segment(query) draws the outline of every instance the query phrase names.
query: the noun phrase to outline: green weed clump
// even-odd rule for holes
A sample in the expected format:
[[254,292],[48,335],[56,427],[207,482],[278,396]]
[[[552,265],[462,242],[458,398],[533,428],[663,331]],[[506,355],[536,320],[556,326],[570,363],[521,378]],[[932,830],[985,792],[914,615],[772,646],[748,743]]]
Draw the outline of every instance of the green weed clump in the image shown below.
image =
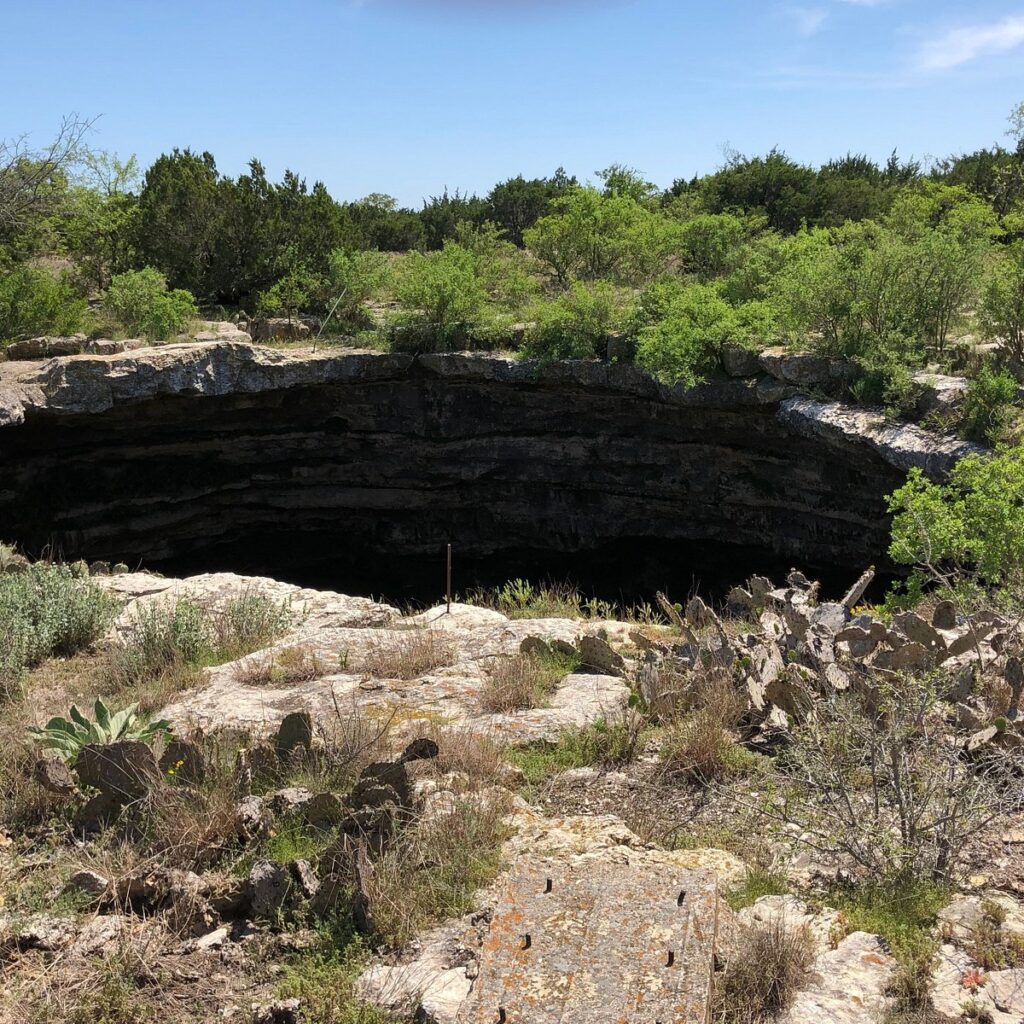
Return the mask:
[[105,668],[106,686],[112,692],[144,692],[143,707],[159,705],[161,700],[188,685],[200,668],[234,660],[270,644],[285,631],[289,622],[287,609],[258,593],[247,591],[232,600],[219,612],[208,611],[192,600],[182,599],[172,603],[157,602],[140,608],[125,635],[123,644],[110,652]]
[[117,601],[90,581],[76,578],[66,566],[37,563],[19,573],[0,576],[0,701],[19,696],[22,676],[27,669],[52,656],[70,656],[88,647],[102,636],[112,621],[117,608]]

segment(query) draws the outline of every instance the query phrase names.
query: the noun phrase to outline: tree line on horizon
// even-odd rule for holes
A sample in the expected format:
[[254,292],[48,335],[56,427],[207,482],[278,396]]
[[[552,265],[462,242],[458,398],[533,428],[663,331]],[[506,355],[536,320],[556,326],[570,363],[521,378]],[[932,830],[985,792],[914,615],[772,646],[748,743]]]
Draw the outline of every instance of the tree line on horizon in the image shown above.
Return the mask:
[[[585,183],[560,168],[546,178],[510,177],[482,196],[444,190],[414,210],[381,193],[343,202],[289,170],[274,183],[256,158],[236,178],[219,173],[213,154],[173,149],[146,168],[87,148],[88,122],[68,118],[49,147],[36,152],[17,140],[0,145],[0,340],[90,328],[171,337],[201,308],[219,315],[238,309],[265,315],[334,314],[332,329],[363,343],[417,351],[504,347],[544,359],[604,356],[609,338],[625,337],[620,353],[666,381],[694,384],[716,363],[723,344],[786,344],[852,360],[860,368],[855,397],[901,410],[914,402],[911,372],[920,366],[950,367],[950,340],[966,332],[1000,341],[1005,355],[995,390],[1005,400],[1024,365],[1024,103],[1011,114],[1010,145],[997,144],[925,165],[893,154],[884,164],[854,153],[812,168],[775,149],[762,156],[730,155],[716,171],[659,188],[631,167],[614,163]],[[370,300],[386,313],[371,317]]]

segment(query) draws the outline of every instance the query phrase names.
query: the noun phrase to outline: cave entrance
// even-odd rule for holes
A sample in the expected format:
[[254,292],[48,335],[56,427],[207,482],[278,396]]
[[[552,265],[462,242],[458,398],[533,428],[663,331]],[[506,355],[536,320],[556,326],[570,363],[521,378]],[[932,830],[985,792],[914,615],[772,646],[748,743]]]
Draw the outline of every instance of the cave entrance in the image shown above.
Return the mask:
[[[590,549],[572,552],[518,548],[487,554],[466,554],[453,547],[453,592],[462,598],[479,589],[496,588],[518,578],[537,586],[544,583],[568,584],[585,598],[605,601],[626,608],[647,602],[654,607],[656,592],[663,591],[679,602],[696,593],[711,601],[721,602],[730,589],[758,573],[780,584],[793,566],[822,583],[822,596],[839,597],[858,576],[850,568],[810,564],[765,548],[711,542],[632,537],[605,543]],[[326,545],[312,557],[306,543],[278,535],[247,539],[244,545],[218,548],[148,566],[173,576],[219,571],[270,577],[297,585],[378,599],[400,607],[428,607],[444,600],[446,551],[440,548],[435,554],[391,552],[356,546]],[[893,577],[884,575],[877,578],[867,598],[880,600]]]

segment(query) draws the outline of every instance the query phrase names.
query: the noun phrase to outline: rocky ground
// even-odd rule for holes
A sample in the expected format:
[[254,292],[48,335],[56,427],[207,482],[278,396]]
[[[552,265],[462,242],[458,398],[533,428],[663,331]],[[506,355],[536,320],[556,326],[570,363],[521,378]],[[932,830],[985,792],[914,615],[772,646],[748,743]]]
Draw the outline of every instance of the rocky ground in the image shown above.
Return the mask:
[[[790,737],[815,728],[838,697],[881,694],[887,679],[941,678],[941,698],[920,721],[971,772],[1018,764],[1016,711],[1022,689],[1019,622],[947,603],[885,617],[858,607],[868,575],[837,602],[819,601],[816,585],[794,572],[781,588],[759,577],[733,592],[720,615],[696,598],[682,608],[661,600],[661,624],[547,617],[461,604],[408,614],[378,602],[222,573],[176,580],[96,566],[74,572],[117,600],[116,620],[97,647],[33,670],[22,712],[5,726],[6,820],[0,828],[0,1019],[76,1021],[517,1021],[742,1018],[735,1004],[745,943],[799,936],[792,992],[771,1013],[783,1021],[988,1020],[1008,1024],[1024,1017],[1024,817],[1012,798],[964,837],[955,886],[933,886],[905,910],[870,901],[870,855],[784,812],[798,777]],[[81,748],[73,767],[25,742],[25,727],[97,694],[141,704],[172,731]],[[238,617],[269,622],[246,643],[185,663],[188,637],[205,621],[220,638]],[[150,625],[171,623],[176,654],[154,674],[124,676]]]

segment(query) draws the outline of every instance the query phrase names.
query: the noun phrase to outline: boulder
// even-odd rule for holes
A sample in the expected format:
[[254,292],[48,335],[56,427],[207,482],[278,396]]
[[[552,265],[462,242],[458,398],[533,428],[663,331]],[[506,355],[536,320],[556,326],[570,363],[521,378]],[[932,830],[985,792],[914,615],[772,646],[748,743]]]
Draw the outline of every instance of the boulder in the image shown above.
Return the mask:
[[938,603],[933,611],[932,620],[932,626],[936,629],[949,631],[955,629],[957,625],[957,617],[956,608],[953,602],[948,600],[943,600]]
[[298,320],[276,317],[272,318],[253,319],[249,324],[252,340],[257,342],[272,340],[301,340],[307,338],[310,333],[310,328]]
[[93,896],[103,895],[110,887],[111,883],[109,878],[92,870],[83,869],[74,873],[69,879],[65,888],[69,890],[75,890]]
[[328,792],[324,792],[313,795],[303,806],[301,812],[307,822],[315,827],[324,828],[337,824],[345,818],[346,810],[343,800],[336,794]]
[[7,359],[12,360],[39,360],[62,356],[79,355],[84,349],[87,337],[83,334],[63,337],[39,337],[11,343],[6,349]]
[[625,663],[621,655],[614,651],[607,641],[595,636],[587,635],[581,638],[579,649],[581,667],[601,674],[621,676],[624,671]]
[[831,391],[842,390],[856,379],[857,367],[848,361],[806,353],[793,353],[782,347],[762,351],[758,357],[760,368],[766,373],[785,383],[804,388],[823,388]]
[[40,758],[36,763],[33,770],[33,777],[40,786],[49,792],[59,796],[69,796],[77,792],[77,786],[71,770],[64,761],[53,758]]
[[290,872],[284,865],[261,859],[253,865],[249,875],[249,886],[251,898],[251,911],[256,918],[274,921],[283,909],[293,884]]
[[205,752],[200,744],[187,740],[175,739],[168,743],[159,761],[159,767],[162,774],[172,780],[190,786],[200,786],[205,780],[208,766]]
[[75,771],[83,785],[96,789],[123,802],[140,798],[146,794],[159,776],[159,769],[153,750],[146,744],[139,741],[119,741],[111,744],[89,744],[80,750],[75,763]]
[[312,748],[313,734],[313,725],[311,715],[306,712],[294,712],[285,716],[280,725],[275,740],[274,745],[279,758],[285,760],[291,757],[298,751],[308,752]]
[[722,346],[721,357],[722,368],[727,375],[734,377],[743,378],[757,376],[761,371],[758,351],[733,343],[727,343]]
[[969,382],[966,378],[921,372],[912,374],[912,380],[918,391],[916,406],[918,413],[922,415],[953,412],[960,405],[967,394]]

